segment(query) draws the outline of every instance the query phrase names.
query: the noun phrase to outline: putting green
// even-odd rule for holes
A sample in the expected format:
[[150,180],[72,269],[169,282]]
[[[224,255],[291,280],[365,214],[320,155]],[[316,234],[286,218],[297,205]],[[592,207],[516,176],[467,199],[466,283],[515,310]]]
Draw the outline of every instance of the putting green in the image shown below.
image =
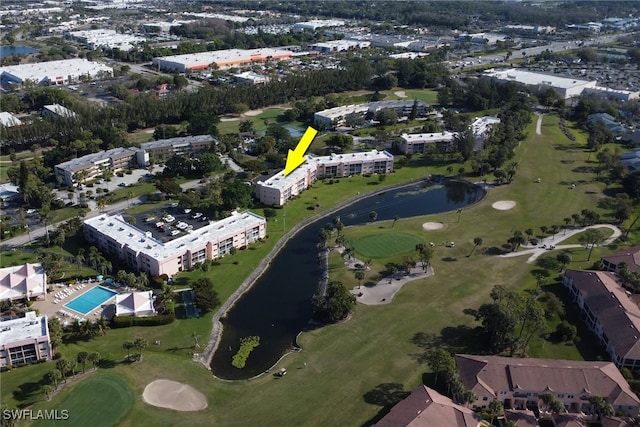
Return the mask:
[[421,239],[410,234],[393,232],[395,233],[390,233],[376,234],[363,237],[353,242],[353,245],[357,254],[369,258],[378,258],[392,256],[414,251],[417,244],[424,243]]
[[[60,392],[65,396],[63,400],[54,399],[56,410],[64,409],[68,411],[68,425],[99,427],[103,426],[108,427],[117,425],[119,420],[126,414],[134,402],[134,396],[131,389],[123,378],[109,373],[96,372],[68,391],[64,389]],[[37,421],[34,426],[51,425],[51,421]]]

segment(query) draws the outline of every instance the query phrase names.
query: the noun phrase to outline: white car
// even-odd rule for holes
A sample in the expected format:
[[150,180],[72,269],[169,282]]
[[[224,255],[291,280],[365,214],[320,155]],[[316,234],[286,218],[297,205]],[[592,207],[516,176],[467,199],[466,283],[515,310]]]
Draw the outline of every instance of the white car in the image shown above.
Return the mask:
[[30,214],[28,215],[36,213],[38,211],[35,209],[28,209],[27,211],[26,209],[26,214]]

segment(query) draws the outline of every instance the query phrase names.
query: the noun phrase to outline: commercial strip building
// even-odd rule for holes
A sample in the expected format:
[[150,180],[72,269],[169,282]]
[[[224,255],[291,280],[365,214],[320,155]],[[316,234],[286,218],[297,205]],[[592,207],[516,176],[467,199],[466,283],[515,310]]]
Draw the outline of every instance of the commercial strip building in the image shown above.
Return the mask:
[[153,58],[152,62],[153,66],[163,71],[185,73],[189,71],[205,70],[210,68],[213,63],[219,69],[224,69],[252,64],[262,62],[269,60],[289,60],[292,56],[293,52],[289,50],[271,48],[249,49],[233,49],[160,57]]
[[372,150],[368,152],[353,153],[316,157],[309,155],[305,156],[306,162],[285,177],[282,170],[265,181],[259,181],[256,185],[256,198],[266,205],[281,206],[293,197],[299,194],[306,189],[319,178],[328,177],[340,177],[370,174],[387,174],[393,172],[393,155],[385,151]]
[[322,42],[313,44],[309,46],[309,49],[313,51],[317,51],[321,53],[331,53],[347,51],[357,49],[365,49],[371,47],[371,41],[347,40],[333,40],[335,41]]
[[29,81],[41,86],[61,85],[70,84],[80,81],[81,77],[89,80],[99,78],[103,76],[111,75],[113,72],[112,68],[104,64],[84,59],[67,59],[65,60],[53,61],[38,63],[14,65],[4,67],[0,67],[0,83],[4,86],[12,84],[23,85]]
[[215,140],[211,135],[198,135],[197,136],[179,137],[148,142],[141,144],[140,148],[133,147],[127,148],[117,148],[87,155],[58,164],[54,169],[56,177],[62,180],[65,185],[70,186],[79,183],[99,178],[105,170],[113,174],[134,167],[145,167],[152,163],[156,164],[164,162],[175,155],[192,156],[204,152],[209,151]]
[[347,22],[340,20],[309,20],[311,21],[299,22],[294,24],[292,28],[295,30],[308,30],[315,31],[320,28],[339,27],[344,26]]
[[563,284],[569,291],[572,298],[582,312],[587,326],[594,332],[616,366],[634,369],[640,367],[640,308],[625,291],[615,273],[602,271],[589,271],[567,270],[563,277]]
[[46,315],[38,316],[32,311],[26,313],[25,317],[8,320],[0,322],[0,367],[14,366],[24,364],[28,364],[36,362],[40,360],[51,360],[53,354]]
[[638,99],[640,96],[640,92],[636,91],[616,90],[597,85],[597,80],[589,81],[521,70],[512,68],[512,69],[497,70],[491,69],[484,72],[485,76],[502,81],[520,83],[534,88],[541,91],[551,88],[565,99],[579,96],[585,93],[589,93],[622,100]]
[[27,298],[46,297],[47,279],[46,272],[41,263],[28,263],[20,266],[13,266],[0,269],[0,300],[10,300],[10,301]]
[[455,360],[461,380],[466,390],[473,391],[477,397],[474,407],[484,409],[488,408],[491,401],[497,399],[503,404],[505,409],[515,409],[522,410],[542,407],[541,395],[550,393],[563,404],[570,414],[593,414],[589,398],[593,396],[599,396],[612,406],[616,413],[637,416],[640,409],[640,401],[615,365],[609,362],[504,357],[496,356],[456,354]]
[[94,50],[100,47],[111,49],[117,48],[122,51],[128,51],[137,45],[146,41],[146,38],[127,34],[118,34],[115,30],[109,29],[97,29],[91,30],[72,31],[65,34],[65,36],[81,44],[88,49]]
[[163,241],[151,231],[145,231],[130,224],[120,215],[110,216],[104,214],[84,221],[84,234],[87,241],[97,245],[104,253],[120,258],[131,268],[138,271],[144,271],[153,276],[165,274],[171,276],[181,271],[191,269],[197,264],[207,260],[217,259],[231,252],[231,248],[241,249],[266,236],[266,222],[264,218],[246,210],[241,213],[235,212],[223,220],[207,223],[199,228],[181,232],[173,239]]
[[410,116],[415,104],[416,110],[416,115],[419,117],[425,115],[429,106],[422,101],[410,100],[393,100],[391,101],[382,101],[337,107],[320,111],[314,114],[314,123],[329,129],[344,125],[346,117],[351,114],[357,114],[364,115],[368,113],[374,114],[380,110],[389,108],[395,110],[399,118]]
[[269,77],[261,74],[256,73],[252,71],[247,71],[242,73],[234,74],[233,75],[234,80],[239,83],[258,84],[264,84],[269,81]]

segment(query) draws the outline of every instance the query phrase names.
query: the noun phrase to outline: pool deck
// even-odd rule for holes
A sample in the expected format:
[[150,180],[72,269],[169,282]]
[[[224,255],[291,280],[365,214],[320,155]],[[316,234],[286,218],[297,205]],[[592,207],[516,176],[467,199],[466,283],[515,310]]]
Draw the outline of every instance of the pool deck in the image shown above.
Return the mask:
[[107,284],[103,281],[93,281],[78,282],[74,285],[52,284],[53,292],[46,294],[46,300],[42,299],[35,301],[33,307],[38,309],[41,314],[44,314],[51,318],[58,317],[63,325],[71,324],[75,319],[84,320],[95,320],[103,315],[103,306],[111,303],[112,297],[85,315],[65,307],[67,303],[97,286],[101,286],[118,293],[124,291],[124,289],[115,289]]

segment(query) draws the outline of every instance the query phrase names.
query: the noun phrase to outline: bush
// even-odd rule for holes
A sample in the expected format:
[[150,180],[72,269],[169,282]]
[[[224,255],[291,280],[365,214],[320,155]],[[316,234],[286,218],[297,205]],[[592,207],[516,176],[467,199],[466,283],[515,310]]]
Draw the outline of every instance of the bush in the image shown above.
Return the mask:
[[175,315],[172,313],[170,314],[162,315],[146,317],[132,317],[133,326],[156,326],[168,324],[172,323],[175,319]]
[[115,329],[118,328],[124,328],[133,326],[133,317],[129,316],[114,316],[111,321],[111,328]]

